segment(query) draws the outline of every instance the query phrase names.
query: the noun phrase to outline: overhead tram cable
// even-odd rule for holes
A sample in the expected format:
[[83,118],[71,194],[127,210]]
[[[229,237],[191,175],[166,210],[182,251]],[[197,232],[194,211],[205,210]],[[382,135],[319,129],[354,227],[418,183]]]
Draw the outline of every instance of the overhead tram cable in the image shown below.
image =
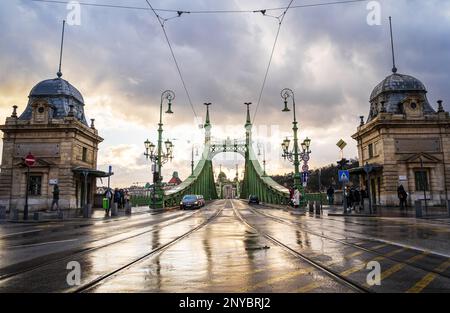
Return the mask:
[[155,10],[151,4],[148,0],[145,0],[148,5],[156,17],[162,29],[165,38],[169,48],[174,62],[179,76],[192,110],[196,119],[198,118],[194,107],[191,98],[190,94],[188,90],[184,79],[178,62],[176,58],[175,54],[168,36],[164,26],[166,21],[176,17],[180,17],[184,12],[180,11],[177,12],[177,16],[170,18],[163,19]]
[[[277,8],[272,8],[249,10],[190,10],[172,9],[154,8],[154,11],[159,12],[168,12],[177,13],[179,12],[193,14],[222,14],[245,13],[260,13],[263,11],[279,11],[286,10],[288,7],[275,7]],[[104,4],[94,3],[84,1],[80,1],[79,4],[82,6],[103,7],[110,8],[122,9],[139,10],[153,10],[147,7],[132,6],[122,5]],[[313,7],[334,5],[355,3],[360,2],[367,2],[370,0],[342,0],[340,1],[335,1],[318,3],[297,5],[289,7],[292,9]],[[28,1],[48,3],[61,4],[67,5],[71,1],[57,0],[30,0]]]

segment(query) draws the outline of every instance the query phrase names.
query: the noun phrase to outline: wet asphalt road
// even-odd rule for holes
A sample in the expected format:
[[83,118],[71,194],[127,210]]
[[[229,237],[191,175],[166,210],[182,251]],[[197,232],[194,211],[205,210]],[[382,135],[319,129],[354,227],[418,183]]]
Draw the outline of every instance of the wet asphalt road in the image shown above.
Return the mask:
[[[78,221],[38,225],[20,224],[0,224],[0,292],[365,292],[450,292],[450,224],[445,221],[429,221],[401,218],[320,217],[293,215],[286,211],[248,205],[240,200],[218,200],[198,211],[176,211],[159,214],[138,214],[131,217],[98,221]],[[377,261],[381,268],[381,285],[370,286],[366,281],[371,269],[365,268],[370,261]],[[72,261],[79,262],[81,270],[81,285],[71,286],[66,282],[70,271],[66,265]]]

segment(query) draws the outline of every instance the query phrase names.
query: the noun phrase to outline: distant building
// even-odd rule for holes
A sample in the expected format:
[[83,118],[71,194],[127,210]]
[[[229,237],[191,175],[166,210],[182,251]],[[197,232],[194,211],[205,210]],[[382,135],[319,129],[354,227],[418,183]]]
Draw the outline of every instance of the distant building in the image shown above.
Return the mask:
[[182,183],[181,179],[180,179],[177,171],[175,171],[174,173],[173,171],[173,175],[172,178],[168,181],[167,186],[176,186]]
[[37,159],[36,165],[31,168],[28,190],[29,194],[29,211],[48,209],[52,202],[53,185],[58,183],[60,190],[60,199],[59,204],[62,209],[83,207],[86,203],[91,205],[96,189],[96,177],[108,177],[108,173],[97,170],[97,155],[99,143],[103,141],[94,125],[94,120],[88,125],[84,111],[84,100],[80,92],[67,81],[61,78],[62,74],[58,72],[57,78],[42,81],[31,89],[27,106],[21,115],[17,115],[17,106],[14,105],[12,114],[0,128],[4,135],[2,161],[0,177],[0,205],[4,205],[8,208],[23,210],[25,201],[27,168],[24,163],[24,157],[31,152]]
[[393,73],[376,86],[370,97],[370,110],[367,122],[361,116],[361,123],[353,137],[357,142],[360,168],[352,171],[361,175],[361,182],[363,186],[368,187],[367,178],[362,166],[369,164],[373,166],[373,171],[370,175],[370,186],[372,199],[375,204],[389,206],[398,204],[397,188],[402,184],[409,195],[408,199],[410,206],[416,200],[424,199],[424,188],[430,205],[443,205],[448,198],[448,190],[450,186],[450,122],[449,113],[444,111],[442,101],[438,101],[437,111],[431,106],[427,98],[427,90],[422,82],[411,76],[399,74],[394,66]]

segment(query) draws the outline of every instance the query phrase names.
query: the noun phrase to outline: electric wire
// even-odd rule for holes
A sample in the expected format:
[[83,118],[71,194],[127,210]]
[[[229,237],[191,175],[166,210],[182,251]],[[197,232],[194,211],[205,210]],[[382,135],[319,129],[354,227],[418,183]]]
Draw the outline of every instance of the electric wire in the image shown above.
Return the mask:
[[[276,7],[274,8],[261,9],[251,10],[186,10],[172,9],[154,8],[154,11],[159,12],[167,12],[178,13],[178,12],[194,14],[222,14],[245,13],[259,13],[263,11],[277,11],[286,10],[288,7]],[[320,3],[304,4],[292,6],[289,8],[292,9],[313,7],[333,5],[354,3],[361,2],[367,2],[370,0],[343,0],[339,1],[325,2]],[[104,4],[88,2],[83,2],[77,2],[82,6],[103,7],[121,9],[148,10],[152,10],[147,7],[132,6],[122,5]],[[68,4],[72,1],[54,0],[30,0],[28,1],[38,2],[60,4]]]
[[[184,89],[190,105],[196,119],[197,118],[198,118],[197,114],[193,105],[190,94],[188,90],[184,79],[178,62],[173,49],[170,41],[164,26],[164,23],[169,19],[164,19],[155,11],[153,7],[148,0],[145,0],[148,5],[156,17],[162,29],[165,38],[169,48],[178,73]],[[178,13],[178,17],[179,17],[184,13]]]
[[[283,13],[277,18],[279,21],[277,31],[274,42],[272,48],[268,64],[265,73],[261,89],[259,94],[257,103],[255,111],[253,116],[252,123],[254,124],[258,111],[267,80],[273,57],[275,51],[279,36],[282,24],[287,13],[294,0],[290,0],[289,4]],[[265,12],[262,12],[263,15],[265,15]]]

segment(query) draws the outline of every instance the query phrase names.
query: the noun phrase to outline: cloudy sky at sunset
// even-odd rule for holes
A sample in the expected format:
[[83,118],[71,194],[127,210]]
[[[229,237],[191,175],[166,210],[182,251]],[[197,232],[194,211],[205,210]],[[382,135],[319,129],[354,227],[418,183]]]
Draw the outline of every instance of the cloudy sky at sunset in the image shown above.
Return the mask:
[[[205,115],[204,102],[211,102],[211,120],[215,138],[244,138],[245,109],[244,102],[252,102],[253,117],[278,25],[277,19],[259,13],[185,14],[167,21],[165,26],[193,102],[194,110],[190,106],[157,19],[150,10],[81,6],[81,25],[67,26],[62,76],[81,91],[86,102],[85,113],[88,118],[95,118],[97,127],[104,141],[100,146],[97,168],[105,170],[110,163],[116,172],[112,184],[124,186],[151,180],[149,164],[143,155],[145,139],[156,140],[160,97],[162,90],[171,89],[176,93],[172,116],[164,116],[165,138],[175,139],[174,161],[163,169],[165,179],[176,169],[183,180],[190,171],[190,141],[201,147],[204,132],[198,127]],[[292,115],[281,112],[283,104],[279,91],[287,87],[295,91],[301,139],[307,136],[312,139],[311,167],[322,166],[336,161],[339,155],[336,143],[341,137],[350,145],[344,150],[347,157],[357,156],[356,145],[351,137],[359,123],[359,116],[368,114],[368,98],[373,88],[390,73],[391,61],[388,16],[393,16],[399,73],[414,75],[427,85],[429,102],[435,107],[436,99],[444,100],[446,110],[450,110],[450,0],[380,0],[382,25],[368,26],[367,21],[367,2],[290,9],[284,19],[264,92],[254,121],[255,141],[265,144],[269,175],[291,171],[290,164],[279,159],[281,138],[291,133]],[[19,106],[19,114],[24,110],[29,92],[38,81],[56,77],[62,20],[67,18],[68,11],[65,4],[23,0],[1,0],[0,8],[0,118],[3,122],[14,104]],[[152,0],[154,8],[191,11],[204,10],[255,10],[285,7],[290,0],[158,0]],[[223,164],[224,172],[233,176],[235,163],[243,164],[242,158],[224,154],[213,159],[218,174],[218,164]],[[145,0],[82,0],[91,3],[147,7]],[[294,0],[293,5],[321,3],[329,0]],[[163,18],[175,17],[176,13],[159,11]],[[268,12],[274,16],[283,12],[277,10]]]

